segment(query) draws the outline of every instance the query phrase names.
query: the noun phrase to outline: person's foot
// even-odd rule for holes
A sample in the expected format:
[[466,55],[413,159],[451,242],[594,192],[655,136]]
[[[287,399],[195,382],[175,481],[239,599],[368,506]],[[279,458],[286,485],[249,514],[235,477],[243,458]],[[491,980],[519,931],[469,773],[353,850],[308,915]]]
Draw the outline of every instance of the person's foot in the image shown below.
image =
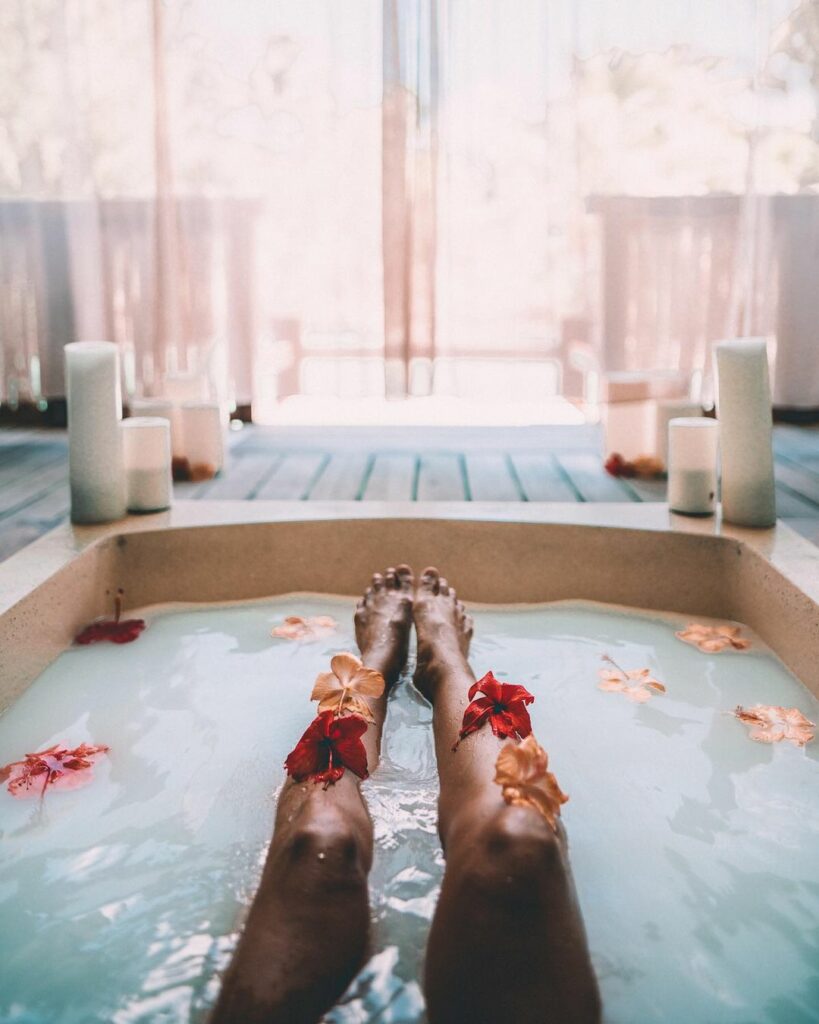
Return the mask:
[[467,657],[473,630],[473,619],[467,614],[455,591],[434,567],[428,567],[423,573],[416,589],[413,614],[418,640],[417,668],[414,677],[414,684],[428,700],[434,702],[434,690],[441,677],[455,666],[462,667]]
[[412,624],[415,580],[411,568],[404,563],[395,568],[390,567],[383,573],[376,573],[357,606],[354,619],[357,644],[366,663],[382,672],[389,687],[394,683],[407,662],[410,628]]

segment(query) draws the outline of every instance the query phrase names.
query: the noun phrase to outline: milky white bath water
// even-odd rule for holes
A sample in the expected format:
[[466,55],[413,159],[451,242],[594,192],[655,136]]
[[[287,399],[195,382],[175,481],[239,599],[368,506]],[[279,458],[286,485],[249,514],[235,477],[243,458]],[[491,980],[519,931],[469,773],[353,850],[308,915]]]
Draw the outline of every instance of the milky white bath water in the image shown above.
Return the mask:
[[[18,1024],[181,1024],[204,1019],[236,940],[237,924],[259,878],[286,756],[311,719],[310,688],[334,652],[354,648],[351,600],[297,595],[256,604],[149,613],[149,628],[133,645],[74,648],[55,661],[0,720],[0,764],[57,742],[109,744],[88,788],[21,802],[0,791],[0,1021]],[[533,726],[570,801],[564,808],[574,872],[610,1024],[650,1021],[800,1024],[816,1019],[819,994],[819,771],[816,747],[754,744],[730,711],[738,702],[795,705],[817,722],[818,704],[760,644],[748,653],[703,654],[673,637],[677,620],[577,603],[477,611],[473,666],[531,689]],[[436,832],[437,777],[430,730],[431,710],[404,678],[391,698],[381,765],[364,787],[376,828],[376,855],[371,882],[375,937],[374,954],[327,1023],[423,1021],[420,986],[423,949],[444,866]],[[669,691],[640,706],[596,688],[603,653],[626,669],[648,667]],[[270,639],[270,628],[290,614],[335,616],[340,631],[311,643]]]

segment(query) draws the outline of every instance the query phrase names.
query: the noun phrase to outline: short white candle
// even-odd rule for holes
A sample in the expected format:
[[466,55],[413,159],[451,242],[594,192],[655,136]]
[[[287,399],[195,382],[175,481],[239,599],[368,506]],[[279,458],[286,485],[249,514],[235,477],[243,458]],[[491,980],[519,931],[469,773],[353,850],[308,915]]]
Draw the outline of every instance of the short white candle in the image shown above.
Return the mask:
[[170,507],[172,493],[170,424],[167,419],[160,417],[131,417],[122,423],[123,452],[127,489],[127,505],[129,511],[139,513],[158,511]]
[[718,387],[717,408],[720,430],[723,519],[734,524],[755,527],[769,527],[775,525],[776,517],[772,443],[772,420],[771,397],[766,343],[764,338],[724,340],[716,344],[715,353]]
[[181,439],[181,431],[177,422],[178,418],[173,402],[168,399],[160,398],[143,398],[132,400],[130,404],[131,417],[159,417],[169,420],[171,427],[171,439],[172,453],[174,457],[183,456],[183,447]]
[[96,523],[112,521],[124,516],[126,508],[120,431],[121,409],[119,359],[116,344],[104,341],[85,341],[67,344],[64,349],[65,363],[69,446],[69,470],[72,520],[77,523]]
[[669,424],[668,452],[669,456],[668,477],[668,502],[672,511],[693,515],[709,515],[715,512],[717,485],[717,468],[719,429],[716,420],[702,417],[673,418]]
[[656,432],[654,453],[666,469],[668,468],[668,446],[669,424],[672,419],[701,417],[703,413],[702,406],[687,399],[670,398],[658,400],[656,410],[655,426]]
[[185,402],[179,408],[184,455],[189,464],[191,474],[194,479],[203,479],[213,476],[224,467],[224,429],[222,413],[219,404],[215,402]]

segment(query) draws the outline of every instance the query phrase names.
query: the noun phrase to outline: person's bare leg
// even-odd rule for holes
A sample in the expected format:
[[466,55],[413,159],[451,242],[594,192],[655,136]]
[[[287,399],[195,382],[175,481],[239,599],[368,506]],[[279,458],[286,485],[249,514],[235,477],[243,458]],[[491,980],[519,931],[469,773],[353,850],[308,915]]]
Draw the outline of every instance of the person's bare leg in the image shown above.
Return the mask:
[[[212,1017],[210,1024],[314,1024],[340,997],[365,959],[369,937],[369,911],[367,877],[372,861],[373,830],[356,776],[348,770],[336,784],[324,790],[320,784],[286,782],[278,803],[274,834],[263,872],[262,879]],[[356,636],[364,664],[383,673],[388,687],[393,685],[406,662],[411,621],[414,580],[408,566],[376,574],[355,612]],[[376,718],[363,737],[370,772],[377,763],[387,695],[371,703]]]
[[473,625],[453,591],[435,569],[427,569],[417,587],[413,613],[418,637],[417,686],[433,704],[435,743],[440,776],[439,829],[446,859],[446,870],[428,944],[425,971],[425,990],[430,1024],[559,1024],[589,1024],[600,1020],[600,1001],[570,869],[566,837],[561,824],[556,834],[534,810],[506,805],[494,780],[496,758],[502,744],[487,726],[469,736],[453,751],[474,676],[467,660]]

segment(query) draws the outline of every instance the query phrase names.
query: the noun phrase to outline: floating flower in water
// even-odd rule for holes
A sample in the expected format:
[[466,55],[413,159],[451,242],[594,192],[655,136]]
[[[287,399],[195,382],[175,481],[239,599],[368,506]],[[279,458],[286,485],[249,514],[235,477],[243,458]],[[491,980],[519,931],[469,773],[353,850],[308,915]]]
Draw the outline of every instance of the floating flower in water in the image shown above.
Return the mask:
[[285,761],[285,770],[298,782],[310,779],[316,783],[322,782],[326,788],[340,779],[348,768],[361,779],[368,778],[368,772],[366,751],[361,739],[368,726],[366,721],[356,714],[337,719],[333,711],[323,711],[315,718]]
[[336,621],[330,616],[318,616],[305,618],[298,616],[287,616],[283,623],[273,628],[271,632],[272,637],[296,640],[313,640],[334,633],[337,627]]
[[[480,729],[488,720],[495,736],[502,738],[523,738],[531,734],[531,722],[526,706],[534,701],[534,696],[521,686],[499,682],[490,671],[469,689],[468,694],[471,702],[465,710],[459,736],[452,749],[456,750],[461,741],[467,736]],[[479,692],[484,696],[474,699]]]
[[632,478],[637,477],[647,479],[655,478],[662,475],[666,471],[662,461],[652,456],[645,455],[639,456],[630,462],[618,453],[613,453],[605,460],[604,469],[611,475],[617,477]]
[[675,633],[679,639],[696,647],[702,651],[710,653],[718,653],[729,647],[735,650],[745,650],[751,646],[750,641],[740,636],[741,631],[740,627],[727,625],[709,626],[703,624],[691,623],[686,628]]
[[609,655],[603,655],[601,659],[612,667],[600,670],[600,678],[599,689],[609,692],[620,692],[633,702],[644,703],[651,698],[652,692],[665,693],[667,688],[660,682],[652,677],[649,669],[645,668],[625,671]]
[[333,711],[337,716],[347,712],[357,714],[370,721],[374,720],[372,710],[365,697],[378,698],[384,693],[385,681],[383,675],[377,671],[363,666],[362,662],[352,654],[344,652],[334,656],[331,661],[331,671],[319,674],[314,684],[311,699],[319,701],[318,712]]
[[753,740],[763,743],[774,743],[785,739],[797,746],[804,746],[814,738],[815,723],[806,718],[797,708],[787,708],[780,706],[756,705],[751,708],[746,709],[738,705],[733,713],[743,723],[750,726],[749,737]]
[[84,645],[107,641],[119,644],[134,642],[146,627],[144,619],[135,619],[121,620],[123,590],[119,589],[115,598],[115,616],[113,620],[105,620],[94,622],[81,631],[75,638],[75,644]]
[[89,783],[93,777],[93,766],[95,759],[109,750],[107,746],[82,744],[70,750],[59,743],[42,751],[26,754],[23,760],[11,763],[0,769],[0,783],[8,781],[7,790],[16,798],[35,796],[43,797],[48,787],[67,790],[79,788]]
[[557,830],[557,819],[560,815],[560,808],[569,798],[560,788],[554,774],[548,771],[548,755],[531,732],[521,743],[512,741],[504,745],[498,754],[494,781],[502,787],[503,798],[508,804],[529,807],[541,815],[553,829]]

